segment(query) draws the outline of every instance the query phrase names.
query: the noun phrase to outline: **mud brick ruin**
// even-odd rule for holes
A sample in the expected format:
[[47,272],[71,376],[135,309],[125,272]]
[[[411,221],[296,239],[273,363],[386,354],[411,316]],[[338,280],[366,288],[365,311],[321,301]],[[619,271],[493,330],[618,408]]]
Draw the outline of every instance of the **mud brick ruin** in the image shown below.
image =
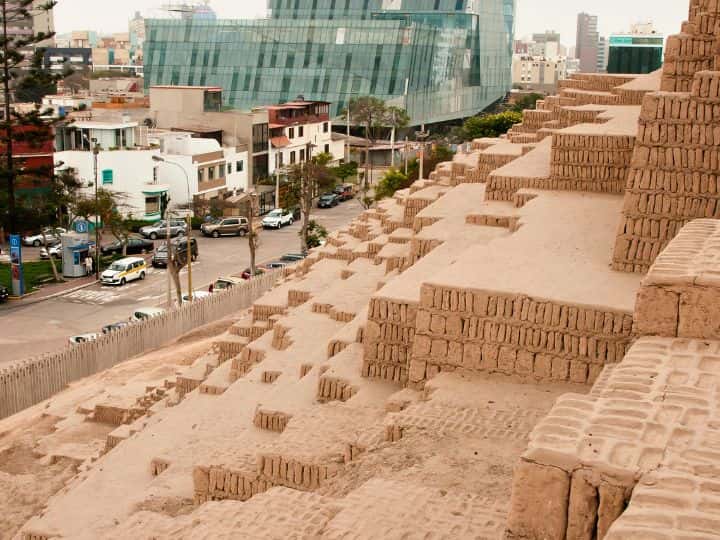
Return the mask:
[[219,330],[134,359],[75,385],[46,403],[0,422],[0,530],[23,540],[119,538],[299,538],[307,539],[494,538],[545,540],[720,539],[720,52],[720,1],[691,0],[688,22],[669,40],[663,69],[645,76],[575,75],[501,139],[479,139],[408,189],[368,210],[289,272],[250,309],[231,318]]

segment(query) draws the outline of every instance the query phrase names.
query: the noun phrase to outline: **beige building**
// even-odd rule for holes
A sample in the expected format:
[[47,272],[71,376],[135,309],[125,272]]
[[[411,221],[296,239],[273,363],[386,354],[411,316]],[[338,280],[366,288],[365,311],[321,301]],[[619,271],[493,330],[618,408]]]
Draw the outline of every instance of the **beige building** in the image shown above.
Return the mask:
[[74,48],[90,48],[92,44],[91,43],[91,39],[90,32],[86,31],[73,31],[71,34],[69,47]]
[[[50,34],[54,32],[54,18],[52,9],[46,11],[38,8],[41,6],[47,3],[46,0],[35,0],[34,5],[37,9],[32,10],[33,20],[33,30],[35,34],[43,33],[46,34]],[[53,45],[53,38],[37,44],[41,47],[48,47]]]
[[247,112],[238,110],[222,111],[222,87],[188,86],[154,86],[149,89],[150,103],[149,115],[155,127],[193,133],[197,136],[215,138],[224,147],[237,147],[247,144],[249,153],[248,166],[248,176],[251,183],[269,176],[269,146],[268,110],[255,110]]
[[567,62],[564,57],[552,58],[537,56],[514,55],[512,66],[512,82],[514,86],[520,86],[525,89],[546,92],[551,92],[557,90],[558,81],[567,78]]

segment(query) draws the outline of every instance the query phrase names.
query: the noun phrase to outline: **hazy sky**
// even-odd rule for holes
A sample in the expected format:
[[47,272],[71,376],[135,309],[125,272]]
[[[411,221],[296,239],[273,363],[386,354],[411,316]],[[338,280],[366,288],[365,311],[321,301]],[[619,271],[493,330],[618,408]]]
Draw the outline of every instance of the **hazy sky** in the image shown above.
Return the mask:
[[[660,32],[667,34],[677,33],[683,20],[687,18],[689,0],[518,0],[517,36],[521,37],[536,32],[552,29],[560,32],[563,43],[570,45],[575,43],[576,14],[581,11],[598,15],[600,30],[603,35],[627,29],[630,23],[651,19]],[[56,30],[60,33],[82,29],[91,29],[103,32],[118,32],[127,30],[127,22],[138,10],[146,16],[157,16],[161,13],[160,8],[168,0],[59,0],[55,13]],[[211,0],[210,4],[222,18],[250,18],[260,16],[265,12],[267,0]]]

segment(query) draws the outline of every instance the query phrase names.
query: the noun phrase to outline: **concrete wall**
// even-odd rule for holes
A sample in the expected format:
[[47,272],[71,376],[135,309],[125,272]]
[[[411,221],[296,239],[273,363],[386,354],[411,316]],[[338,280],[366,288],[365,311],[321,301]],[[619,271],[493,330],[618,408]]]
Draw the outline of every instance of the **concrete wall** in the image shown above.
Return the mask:
[[[143,219],[145,215],[145,197],[142,192],[153,180],[153,170],[156,164],[151,158],[155,155],[160,155],[159,150],[120,150],[100,152],[98,156],[98,187],[126,195],[124,202],[127,206],[124,210],[124,214],[131,214],[138,219]],[[55,153],[55,162],[63,161],[66,167],[73,167],[77,172],[77,176],[85,186],[94,183],[93,154],[87,151],[66,151]],[[102,184],[102,170],[113,170],[113,184]],[[87,187],[82,190],[87,195],[94,193],[94,187]],[[186,190],[184,177],[181,186],[184,193]]]

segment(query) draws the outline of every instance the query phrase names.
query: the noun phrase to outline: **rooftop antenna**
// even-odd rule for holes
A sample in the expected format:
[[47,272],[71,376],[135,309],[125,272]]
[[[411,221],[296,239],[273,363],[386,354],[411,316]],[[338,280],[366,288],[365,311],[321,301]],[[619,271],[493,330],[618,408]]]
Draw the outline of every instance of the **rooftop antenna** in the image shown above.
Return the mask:
[[202,2],[191,2],[171,1],[162,5],[161,9],[171,14],[178,14],[183,19],[190,19],[196,11],[198,7],[204,6],[208,6],[210,0],[205,0]]

